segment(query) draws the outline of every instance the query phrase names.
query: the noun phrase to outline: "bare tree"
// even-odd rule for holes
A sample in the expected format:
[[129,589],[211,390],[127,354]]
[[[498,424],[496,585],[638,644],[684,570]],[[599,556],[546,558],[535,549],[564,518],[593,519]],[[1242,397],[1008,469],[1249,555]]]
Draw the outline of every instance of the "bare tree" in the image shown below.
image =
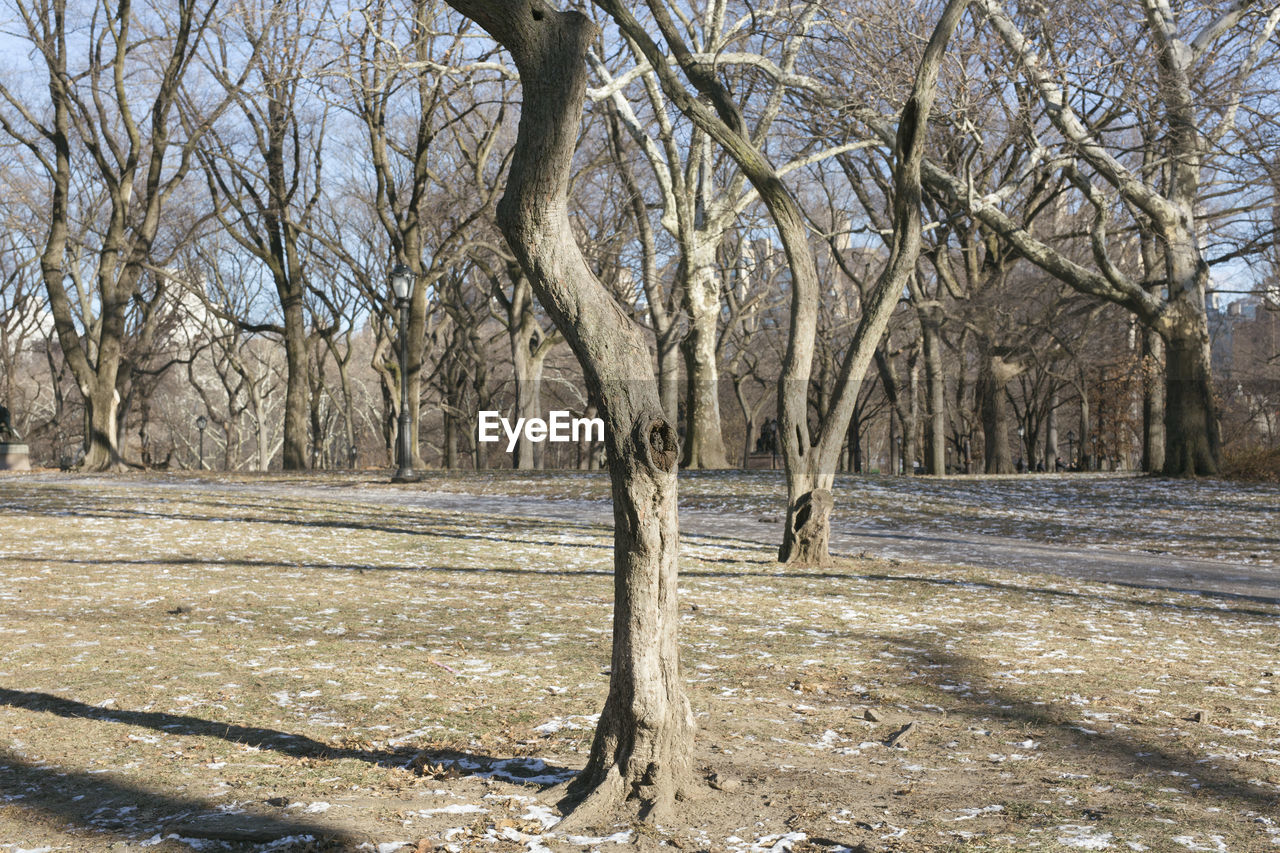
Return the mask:
[[[283,339],[287,363],[287,376],[282,463],[286,471],[307,469],[310,400],[307,310],[309,280],[307,238],[322,192],[322,158],[327,110],[322,101],[312,96],[311,69],[319,49],[319,18],[307,5],[307,0],[264,1],[238,8],[237,30],[220,30],[217,53],[205,63],[237,105],[225,123],[207,134],[199,152],[218,223],[248,253],[262,264],[275,289],[280,322],[245,323],[246,331],[273,333]],[[262,60],[247,77],[233,78],[224,68],[222,59],[242,37],[263,45]]]
[[[161,225],[161,213],[190,167],[193,151],[207,125],[190,126],[185,139],[172,139],[175,109],[181,88],[218,3],[190,0],[143,10],[128,0],[100,0],[92,10],[68,10],[61,0],[16,3],[23,37],[30,43],[47,77],[48,109],[35,106],[25,92],[0,83],[0,94],[10,109],[0,113],[0,127],[28,150],[50,182],[50,208],[40,263],[59,342],[86,404],[88,425],[83,467],[91,471],[124,468],[118,433],[118,414],[122,384],[129,378],[124,352],[128,310],[140,292],[139,284]],[[92,262],[93,294],[100,311],[91,337],[78,327],[65,281],[68,270],[70,221],[75,215],[71,188],[79,176],[88,174],[104,191],[104,219]],[[150,65],[149,85],[134,71],[142,61]],[[95,45],[78,68],[79,43]]]
[[[1249,85],[1280,22],[1280,7],[1238,2],[1173,6],[1166,0],[1141,0],[1139,12],[1116,29],[1139,32],[1147,44],[1128,48],[1125,57],[1148,56],[1155,66],[1116,88],[1099,87],[1084,79],[1085,99],[1076,98],[1072,69],[1089,66],[1079,60],[1090,41],[1072,41],[1068,68],[1059,65],[1054,21],[1029,19],[1043,37],[1034,41],[998,0],[978,1],[1042,107],[1043,122],[1028,126],[1040,159],[1065,152],[1062,170],[1094,213],[1091,235],[1095,266],[1088,268],[1063,255],[1001,209],[999,197],[977,198],[962,179],[926,163],[925,180],[948,197],[951,207],[963,209],[998,231],[1024,256],[1081,291],[1123,306],[1160,335],[1166,347],[1165,472],[1174,476],[1216,473],[1220,459],[1220,436],[1212,386],[1205,300],[1210,281],[1208,260],[1202,246],[1204,171],[1216,149],[1231,135],[1242,103],[1250,96]],[[1120,135],[1107,132],[1119,117],[1139,109],[1124,100],[1150,98],[1162,106],[1160,169],[1153,173],[1130,161]],[[1130,216],[1160,238],[1159,282],[1137,279],[1111,254],[1109,235],[1118,212]],[[1097,105],[1084,113],[1077,103]],[[1043,131],[1052,128],[1056,143]]]

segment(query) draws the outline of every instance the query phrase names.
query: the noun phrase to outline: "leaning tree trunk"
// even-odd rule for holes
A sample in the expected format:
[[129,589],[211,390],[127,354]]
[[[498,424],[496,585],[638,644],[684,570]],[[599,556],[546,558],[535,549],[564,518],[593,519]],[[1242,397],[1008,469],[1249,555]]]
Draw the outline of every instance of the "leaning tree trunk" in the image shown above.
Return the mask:
[[690,757],[694,720],[681,682],[678,650],[677,565],[679,541],[675,484],[679,449],[674,425],[663,415],[645,336],[591,271],[574,239],[567,211],[568,185],[586,89],[585,55],[600,30],[580,12],[559,12],[542,0],[513,4],[500,0],[449,0],[450,5],[479,23],[513,55],[523,85],[523,104],[506,192],[498,208],[498,223],[544,306],[578,357],[590,392],[604,421],[614,508],[615,604],[611,683],[586,767],[574,781],[562,806],[575,811],[560,827],[606,825],[627,814],[663,821],[672,820],[675,803],[687,793],[692,780]]

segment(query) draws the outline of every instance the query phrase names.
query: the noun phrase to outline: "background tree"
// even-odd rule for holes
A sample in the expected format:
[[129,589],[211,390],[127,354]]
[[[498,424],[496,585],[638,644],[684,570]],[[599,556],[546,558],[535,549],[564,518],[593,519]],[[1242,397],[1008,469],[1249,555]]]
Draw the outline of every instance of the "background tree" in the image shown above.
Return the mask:
[[[139,285],[161,226],[164,208],[190,167],[194,148],[207,128],[207,120],[188,126],[185,138],[173,139],[177,105],[183,84],[217,7],[217,1],[181,0],[177,4],[138,8],[129,0],[97,2],[69,10],[61,0],[41,0],[18,6],[20,36],[29,43],[47,84],[48,101],[32,101],[33,79],[19,91],[0,82],[0,94],[8,108],[0,111],[0,128],[26,148],[36,170],[48,181],[48,204],[40,266],[59,343],[86,405],[84,470],[118,469],[125,466],[119,443],[119,406],[130,371],[124,353],[129,308],[141,294]],[[78,324],[66,282],[68,275],[90,277],[97,315],[93,323]],[[73,219],[94,222],[94,245],[79,259],[69,242]],[[89,198],[77,198],[76,186],[89,179],[102,194],[99,207]],[[144,63],[150,73],[144,78],[134,72]],[[251,66],[255,44],[245,45]]]

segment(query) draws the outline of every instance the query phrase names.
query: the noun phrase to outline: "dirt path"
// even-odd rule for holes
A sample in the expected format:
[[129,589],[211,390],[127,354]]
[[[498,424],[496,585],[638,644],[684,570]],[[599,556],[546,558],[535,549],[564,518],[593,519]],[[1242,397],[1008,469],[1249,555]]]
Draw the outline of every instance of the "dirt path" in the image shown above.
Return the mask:
[[[1090,546],[976,533],[852,523],[837,516],[831,541],[832,552],[842,556],[865,556],[992,568],[1207,595],[1217,598],[1280,604],[1280,568],[1224,558],[1216,559],[1102,546]],[[612,511],[608,501],[552,499],[538,496],[478,494],[433,491],[422,487],[394,487],[362,481],[353,490],[361,501],[375,504],[402,505],[479,515],[531,518],[570,524],[612,525]],[[734,539],[773,549],[781,539],[780,518],[771,514],[681,509],[682,535],[703,540]],[[200,487],[211,491],[251,491],[330,500],[337,494],[352,494],[353,483],[259,482],[250,483],[184,479],[180,481],[140,480],[139,484],[148,489]],[[92,485],[99,477],[74,477],[81,485]],[[1272,550],[1268,540],[1257,543],[1260,551]],[[36,474],[37,480],[58,476]],[[101,477],[103,484],[118,481]]]
[[[1073,546],[970,533],[936,533],[904,529],[892,530],[843,524],[837,520],[831,542],[832,552],[845,556],[860,555],[1003,569],[1034,573],[1272,603],[1280,603],[1280,572],[1272,567],[1251,566],[1228,560],[1199,559],[1167,554],[1148,554],[1111,548]],[[530,499],[521,497],[368,489],[361,491],[367,499],[410,503],[428,508],[473,513],[536,518],[554,521],[608,525],[612,522],[611,507],[603,501]],[[706,511],[681,510],[682,535],[710,539],[729,537],[775,548],[781,537],[780,520],[771,516],[726,516]]]

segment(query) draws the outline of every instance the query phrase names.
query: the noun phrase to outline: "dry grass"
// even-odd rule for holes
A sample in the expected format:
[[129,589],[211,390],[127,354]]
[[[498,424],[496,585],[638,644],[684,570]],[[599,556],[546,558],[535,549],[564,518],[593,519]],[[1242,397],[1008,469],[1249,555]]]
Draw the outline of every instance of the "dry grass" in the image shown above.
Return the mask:
[[[9,476],[0,482],[0,849],[128,850],[152,838],[150,850],[229,849],[235,845],[179,840],[181,821],[222,810],[260,816],[259,826],[294,839],[274,849],[337,847],[449,841],[457,850],[624,849],[607,843],[575,843],[543,832],[554,819],[536,795],[581,765],[607,686],[611,585],[608,531],[599,528],[443,513],[386,502],[395,493],[344,479],[318,491],[296,477],[235,483],[137,478],[105,481]],[[639,848],[671,840],[687,850],[765,850],[790,837],[794,850],[1076,849],[1280,850],[1280,713],[1275,694],[1280,609],[1272,602],[1193,596],[941,566],[857,560],[820,572],[781,570],[762,548],[702,536],[686,541],[682,566],[684,669],[700,729],[694,760],[701,773],[732,780],[689,805],[684,827],[616,827]],[[883,743],[909,721],[918,723],[899,749]]]
[[1223,476],[1232,480],[1247,482],[1280,483],[1280,448],[1270,448],[1252,447],[1250,448],[1234,448],[1225,453]]

